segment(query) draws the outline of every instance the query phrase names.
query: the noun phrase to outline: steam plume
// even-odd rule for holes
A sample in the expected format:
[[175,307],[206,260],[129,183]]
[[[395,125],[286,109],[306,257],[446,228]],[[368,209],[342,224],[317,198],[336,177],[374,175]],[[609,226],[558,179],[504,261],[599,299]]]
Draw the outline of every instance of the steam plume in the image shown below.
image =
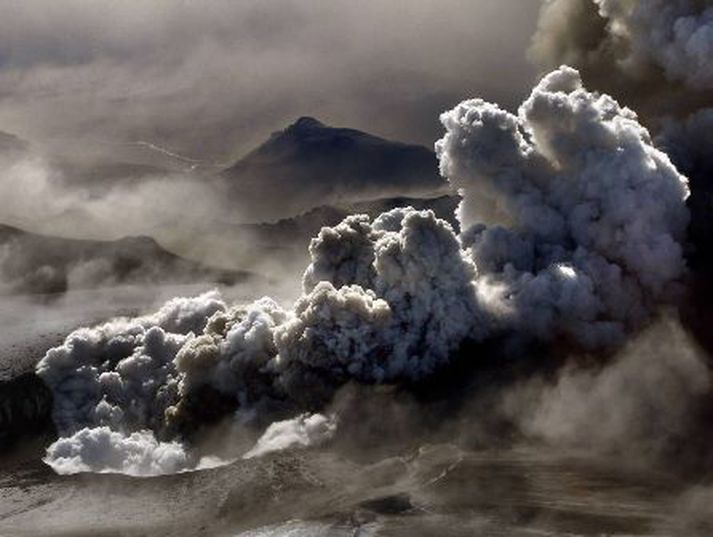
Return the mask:
[[172,473],[185,469],[189,464],[188,457],[182,445],[177,442],[158,442],[150,432],[144,431],[131,433],[127,436],[103,426],[94,428],[84,428],[71,436],[61,438],[48,448],[45,460],[59,474],[69,474],[81,472],[118,472],[130,475],[152,475]]

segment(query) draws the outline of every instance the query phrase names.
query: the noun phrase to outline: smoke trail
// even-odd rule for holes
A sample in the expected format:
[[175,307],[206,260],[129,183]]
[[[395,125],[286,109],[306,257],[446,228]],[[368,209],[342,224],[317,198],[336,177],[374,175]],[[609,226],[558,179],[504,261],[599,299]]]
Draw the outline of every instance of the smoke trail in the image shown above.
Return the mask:
[[[423,382],[446,367],[465,342],[483,342],[498,337],[534,338],[546,342],[566,337],[577,348],[590,349],[617,346],[647,322],[660,306],[674,299],[685,269],[681,245],[688,220],[686,182],[631,112],[608,96],[587,92],[574,69],[563,67],[543,78],[515,116],[481,100],[466,101],[441,116],[447,134],[436,144],[443,175],[462,192],[463,202],[458,212],[463,234],[459,237],[450,225],[430,212],[396,208],[372,220],[364,215],[350,216],[336,227],[323,229],[310,245],[311,262],[303,278],[303,295],[287,310],[267,297],[247,306],[228,306],[215,293],[170,301],[156,314],[78,330],[45,356],[36,369],[55,394],[54,418],[62,438],[48,450],[48,462],[61,470],[65,458],[94,469],[83,443],[108,436],[115,452],[133,454],[135,443],[146,443],[144,461],[129,466],[157,471],[152,461],[167,450],[166,441],[183,440],[190,449],[190,437],[201,425],[235,411],[240,422],[257,426],[323,408],[338,388],[349,382],[404,384]],[[273,427],[263,443],[271,444],[274,431],[299,438],[311,437],[309,419]],[[114,471],[127,471],[123,464],[115,464]],[[304,441],[276,442],[288,446]]]

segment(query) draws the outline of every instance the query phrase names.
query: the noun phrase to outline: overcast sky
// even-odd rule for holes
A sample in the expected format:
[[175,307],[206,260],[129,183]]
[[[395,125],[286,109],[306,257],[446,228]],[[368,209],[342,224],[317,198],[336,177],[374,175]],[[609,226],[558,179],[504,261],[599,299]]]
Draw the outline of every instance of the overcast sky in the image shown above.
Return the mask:
[[536,23],[539,0],[370,0],[203,0],[199,1],[23,0],[0,3],[0,128],[37,142],[82,148],[90,140],[99,143],[147,140],[198,158],[232,159],[300,115],[312,115],[333,124],[358,128],[391,138],[431,145],[441,132],[437,114],[465,97],[480,96],[514,107],[528,90],[536,73],[524,56]]

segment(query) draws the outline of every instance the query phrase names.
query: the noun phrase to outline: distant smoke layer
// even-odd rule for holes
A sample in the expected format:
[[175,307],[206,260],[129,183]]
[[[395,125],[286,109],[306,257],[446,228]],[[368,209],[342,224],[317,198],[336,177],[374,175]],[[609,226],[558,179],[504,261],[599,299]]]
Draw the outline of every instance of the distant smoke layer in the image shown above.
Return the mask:
[[[447,134],[436,144],[442,172],[464,197],[459,212],[462,235],[430,211],[397,208],[373,219],[363,215],[351,216],[335,227],[323,229],[310,245],[311,262],[304,275],[302,296],[287,310],[267,297],[247,306],[228,306],[214,293],[169,302],[155,314],[78,330],[45,356],[36,369],[55,394],[54,420],[62,437],[48,450],[47,461],[59,471],[66,467],[159,473],[185,466],[192,455],[173,456],[175,440],[186,440],[206,422],[235,411],[239,423],[258,425],[325,406],[338,388],[348,382],[405,384],[424,381],[447,366],[463,343],[503,336],[550,341],[565,338],[576,348],[593,349],[616,347],[675,296],[685,269],[681,245],[688,220],[686,182],[638,123],[635,115],[610,98],[585,91],[577,70],[562,67],[543,78],[515,116],[481,100],[466,101],[441,116]],[[279,447],[308,444],[331,435],[332,424],[313,416],[273,425],[250,454],[255,455]],[[119,457],[94,462],[95,443],[110,443],[109,453],[125,453],[136,462],[126,463]]]
[[203,226],[208,215],[226,215],[224,189],[216,182],[209,190],[191,174],[158,170],[131,184],[131,175],[127,174],[123,181],[107,181],[108,185],[102,192],[100,175],[90,184],[100,192],[96,192],[83,185],[67,185],[67,177],[52,161],[37,153],[19,154],[0,153],[0,206],[3,215],[0,224],[16,225],[30,231],[79,238],[116,239],[129,235],[155,234],[170,237],[169,229],[175,229],[180,214],[180,229],[184,232]]
[[694,88],[701,89],[713,87],[713,65],[710,58],[713,53],[711,33],[713,29],[713,6],[705,6],[706,2],[698,0],[656,0],[632,4],[618,0],[597,0],[601,15],[608,19],[614,38],[628,40],[630,49],[625,57],[619,59],[623,68],[642,68],[649,63],[653,63],[661,67],[669,80],[679,80]]
[[[610,0],[590,0],[597,6],[599,16],[605,19],[608,44],[582,40],[579,47],[612,54],[621,69],[631,69],[634,75],[644,72],[652,66],[659,66],[670,80],[681,80],[690,86],[704,88],[713,86],[713,71],[710,64],[710,33],[713,29],[713,7],[701,0],[654,0],[638,1]],[[556,53],[553,49],[547,50],[541,40],[552,39],[561,36],[552,33],[550,18],[554,19],[558,12],[582,13],[588,10],[581,4],[591,1],[555,0],[548,3],[543,10],[544,20],[540,27],[545,31],[535,38],[536,46],[535,52],[543,55]],[[570,50],[565,49],[559,54],[571,54]]]
[[165,250],[155,241],[148,237],[128,237],[115,241],[77,240],[29,233],[14,227],[0,224],[0,294],[62,293],[71,288],[93,288],[126,284],[147,284],[159,282],[163,285],[201,281],[234,283],[247,278],[250,274],[217,270],[181,258]]
[[[84,156],[98,153],[113,156],[127,149],[125,143],[147,141],[195,159],[226,161],[256,144],[272,131],[305,114],[409,142],[428,144],[438,135],[433,115],[463,98],[473,87],[490,98],[515,103],[526,90],[533,73],[521,54],[534,27],[538,3],[518,0],[444,0],[437,3],[413,0],[406,11],[400,2],[301,1],[205,0],[199,3],[156,0],[149,3],[137,2],[28,0],[0,4],[0,128]],[[497,57],[490,51],[497,45]]]

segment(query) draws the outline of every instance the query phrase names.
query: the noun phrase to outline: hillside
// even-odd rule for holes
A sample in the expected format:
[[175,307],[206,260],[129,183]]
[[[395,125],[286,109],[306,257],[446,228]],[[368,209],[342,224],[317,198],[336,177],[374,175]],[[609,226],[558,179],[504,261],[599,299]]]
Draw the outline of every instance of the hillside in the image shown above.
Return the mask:
[[87,288],[123,284],[187,283],[202,281],[231,284],[251,277],[248,272],[219,270],[196,262],[187,260],[166,250],[150,237],[128,237],[112,241],[70,239],[32,233],[8,225],[0,225],[0,291],[4,293],[52,293],[63,292],[70,287]]

